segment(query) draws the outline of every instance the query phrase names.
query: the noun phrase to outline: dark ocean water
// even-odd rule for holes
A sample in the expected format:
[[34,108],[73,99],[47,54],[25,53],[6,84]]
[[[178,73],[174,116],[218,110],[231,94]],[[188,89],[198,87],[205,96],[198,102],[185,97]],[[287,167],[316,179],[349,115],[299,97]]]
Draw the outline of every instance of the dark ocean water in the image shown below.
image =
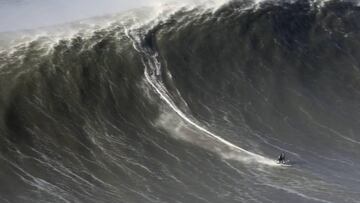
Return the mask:
[[[208,10],[198,7],[177,9],[169,14],[141,23],[135,19],[146,16],[146,9],[128,13],[125,17],[110,19],[107,26],[93,28],[89,33],[80,28],[70,37],[55,37],[51,34],[23,36],[18,33],[1,33],[0,39],[0,202],[22,203],[57,202],[122,202],[126,203],[145,202],[209,202],[360,202],[360,9],[354,2],[330,1],[321,4],[307,1],[283,2],[266,1],[255,5],[249,1],[229,2],[216,10]],[[276,165],[275,159],[282,150],[293,165],[288,167]]]

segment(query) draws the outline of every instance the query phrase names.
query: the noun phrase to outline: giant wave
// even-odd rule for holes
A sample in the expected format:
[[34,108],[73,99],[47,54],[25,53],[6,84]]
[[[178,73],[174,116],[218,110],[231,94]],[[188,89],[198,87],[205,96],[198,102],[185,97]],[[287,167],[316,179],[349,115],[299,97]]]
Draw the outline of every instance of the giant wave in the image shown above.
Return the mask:
[[[334,1],[319,2],[309,1],[262,1],[255,4],[251,1],[231,1],[218,7],[188,6],[169,6],[154,16],[151,8],[138,9],[114,16],[105,17],[90,25],[72,24],[69,29],[53,27],[51,31],[34,31],[0,34],[0,116],[0,182],[0,202],[356,202],[360,197],[359,185],[360,153],[359,125],[360,77],[360,9],[354,2]],[[279,167],[274,160],[280,151],[284,151],[295,165],[289,168]]]

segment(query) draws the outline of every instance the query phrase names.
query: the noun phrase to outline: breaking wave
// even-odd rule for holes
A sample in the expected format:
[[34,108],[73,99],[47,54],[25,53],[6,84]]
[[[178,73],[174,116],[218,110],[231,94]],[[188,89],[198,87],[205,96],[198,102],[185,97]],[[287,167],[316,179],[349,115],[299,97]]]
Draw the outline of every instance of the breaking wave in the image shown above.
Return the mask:
[[[54,27],[45,31],[34,31],[0,34],[0,133],[0,182],[0,200],[5,202],[252,202],[356,202],[360,197],[357,187],[360,175],[359,151],[360,85],[360,11],[355,2],[333,1],[259,1],[234,1],[215,5],[217,9],[201,6],[167,5],[160,12],[153,8],[140,9],[87,22],[80,22],[64,27]],[[274,161],[280,151],[285,151],[293,167],[280,166]]]

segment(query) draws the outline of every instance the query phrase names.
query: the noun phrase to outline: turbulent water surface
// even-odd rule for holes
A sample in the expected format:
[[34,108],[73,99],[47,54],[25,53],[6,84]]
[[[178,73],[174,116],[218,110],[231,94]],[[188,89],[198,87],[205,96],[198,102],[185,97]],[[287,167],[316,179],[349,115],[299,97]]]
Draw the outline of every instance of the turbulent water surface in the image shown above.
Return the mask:
[[[117,15],[42,30],[0,34],[0,202],[22,203],[57,202],[184,202],[360,202],[360,36],[360,9],[355,2],[341,1],[261,1],[236,1],[220,5],[175,6],[167,5],[160,11],[156,8],[144,8]],[[293,166],[287,167],[277,165],[274,159],[283,150]]]

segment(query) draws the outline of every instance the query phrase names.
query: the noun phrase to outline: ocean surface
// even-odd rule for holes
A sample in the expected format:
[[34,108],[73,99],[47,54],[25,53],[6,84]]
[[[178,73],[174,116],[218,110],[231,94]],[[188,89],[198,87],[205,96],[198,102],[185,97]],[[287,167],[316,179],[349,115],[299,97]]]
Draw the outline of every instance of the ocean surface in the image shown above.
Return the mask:
[[[360,202],[360,10],[357,1],[312,1],[308,0],[288,1],[252,1],[245,0],[216,3],[180,4],[167,4],[160,7],[145,7],[117,14],[50,27],[23,31],[0,33],[0,203],[210,203],[261,202],[307,203],[318,202],[351,203]],[[278,165],[275,160],[284,151],[291,166]]]

